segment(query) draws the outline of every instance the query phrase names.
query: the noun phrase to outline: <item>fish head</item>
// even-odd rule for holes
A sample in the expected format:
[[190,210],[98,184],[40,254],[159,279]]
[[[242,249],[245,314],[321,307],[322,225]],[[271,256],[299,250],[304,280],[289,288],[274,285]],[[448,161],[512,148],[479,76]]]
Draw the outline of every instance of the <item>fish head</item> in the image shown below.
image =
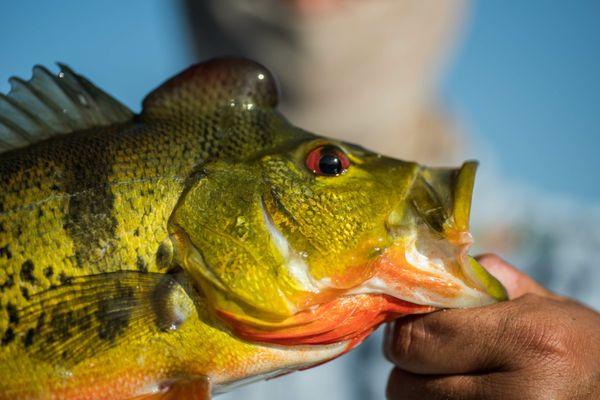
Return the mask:
[[[315,135],[294,127],[275,111],[246,106],[239,113],[266,113],[260,118],[272,121],[268,126],[255,127],[257,138],[269,131],[269,143],[255,143],[255,150],[242,157],[218,157],[199,165],[181,197],[168,224],[179,264],[193,279],[215,313],[234,333],[247,340],[289,345],[334,343],[346,340],[355,345],[380,324],[402,315],[427,312],[442,308],[483,306],[506,299],[506,290],[467,253],[473,239],[469,231],[469,218],[476,163],[468,160],[459,168],[431,168],[377,154],[359,146]],[[244,121],[246,117],[238,116],[234,120]]]

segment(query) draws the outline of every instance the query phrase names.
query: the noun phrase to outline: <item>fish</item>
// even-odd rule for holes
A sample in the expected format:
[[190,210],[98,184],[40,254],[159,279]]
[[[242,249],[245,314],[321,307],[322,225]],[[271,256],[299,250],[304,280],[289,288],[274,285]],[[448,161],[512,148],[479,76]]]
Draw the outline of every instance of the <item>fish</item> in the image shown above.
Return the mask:
[[380,155],[359,146],[313,134],[292,125],[277,109],[279,89],[269,69],[249,59],[230,57],[209,60],[189,67],[147,95],[138,114],[62,63],[58,74],[37,65],[30,80],[11,78],[11,91],[0,99],[0,399],[206,399],[244,384],[312,367],[339,357],[357,346],[380,325],[399,317],[449,308],[480,307],[507,299],[504,287],[467,253],[473,240],[468,228],[476,162],[467,160],[460,168],[433,168]]

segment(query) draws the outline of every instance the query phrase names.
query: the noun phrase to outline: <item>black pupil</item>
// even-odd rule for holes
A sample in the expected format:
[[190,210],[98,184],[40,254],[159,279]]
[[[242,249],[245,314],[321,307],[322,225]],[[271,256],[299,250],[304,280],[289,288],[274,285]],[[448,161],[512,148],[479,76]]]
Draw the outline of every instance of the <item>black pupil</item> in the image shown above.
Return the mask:
[[319,162],[319,169],[323,174],[328,175],[338,175],[342,173],[343,169],[342,162],[337,154],[333,153],[326,153],[321,155]]

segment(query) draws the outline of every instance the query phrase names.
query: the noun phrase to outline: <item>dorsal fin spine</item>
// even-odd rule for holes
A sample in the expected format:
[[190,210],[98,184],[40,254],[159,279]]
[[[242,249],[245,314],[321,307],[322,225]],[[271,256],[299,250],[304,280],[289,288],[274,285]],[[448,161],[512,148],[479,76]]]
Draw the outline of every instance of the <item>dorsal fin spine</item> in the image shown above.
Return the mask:
[[60,70],[58,77],[42,66],[34,66],[31,79],[27,81],[16,77],[10,78],[11,90],[7,95],[0,94],[0,152],[14,148],[22,147],[59,135],[95,127],[125,122],[132,119],[134,115],[128,108],[92,84],[89,80],[77,74],[64,64],[58,63]]
[[[51,129],[47,124],[25,108],[23,107],[16,101],[9,96],[1,95],[3,100],[5,100],[8,104],[21,113],[37,125],[40,133],[35,136],[44,136],[44,138],[48,138],[50,136],[43,133],[43,132]],[[27,134],[31,137],[34,135]]]
[[29,141],[33,139],[32,138],[27,132],[11,121],[0,115],[0,124],[4,125],[6,128],[11,130],[16,135],[25,141]]
[[[33,69],[33,76],[42,79],[46,79],[67,99],[77,105],[78,101],[73,94],[69,93],[63,85],[59,82],[58,77],[54,75],[46,68],[40,65],[36,65]],[[77,123],[77,119],[82,119],[85,126],[90,126],[99,122],[93,119],[89,115],[78,108],[74,108],[70,111],[74,111],[77,115],[73,115],[69,113],[62,113],[66,121],[68,120],[73,129],[78,129],[82,123]],[[59,106],[59,112],[63,112],[62,111]]]
[[27,82],[18,77],[14,77],[9,80],[14,89],[20,86],[25,89],[36,99],[44,106],[48,108],[52,111],[51,115],[53,116],[54,122],[60,125],[59,127],[64,130],[68,129],[72,129],[77,128],[70,123],[69,123],[68,119],[64,118],[64,115],[61,109],[57,107],[55,103],[48,99],[44,94],[39,92],[37,89]]
[[[101,99],[103,103],[110,105],[111,111],[122,117],[130,118],[132,113],[129,109],[109,96],[103,91],[100,90],[88,80],[84,77],[76,73],[68,66],[62,63],[56,63],[61,68],[61,72],[65,73],[73,77],[77,82],[86,92],[96,96]],[[109,111],[98,107],[99,110],[106,118],[111,119],[115,116],[106,113]]]

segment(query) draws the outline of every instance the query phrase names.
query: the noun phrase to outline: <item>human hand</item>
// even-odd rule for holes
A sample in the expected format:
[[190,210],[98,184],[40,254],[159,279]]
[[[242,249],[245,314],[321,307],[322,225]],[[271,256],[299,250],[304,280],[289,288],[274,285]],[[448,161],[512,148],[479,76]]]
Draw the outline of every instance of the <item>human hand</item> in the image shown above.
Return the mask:
[[384,348],[387,357],[395,366],[389,378],[387,390],[387,399],[449,399],[521,399],[600,399],[600,314],[572,300],[554,295],[495,255],[485,255],[477,259],[505,285],[512,300],[476,309],[454,309],[400,319],[386,329]]

